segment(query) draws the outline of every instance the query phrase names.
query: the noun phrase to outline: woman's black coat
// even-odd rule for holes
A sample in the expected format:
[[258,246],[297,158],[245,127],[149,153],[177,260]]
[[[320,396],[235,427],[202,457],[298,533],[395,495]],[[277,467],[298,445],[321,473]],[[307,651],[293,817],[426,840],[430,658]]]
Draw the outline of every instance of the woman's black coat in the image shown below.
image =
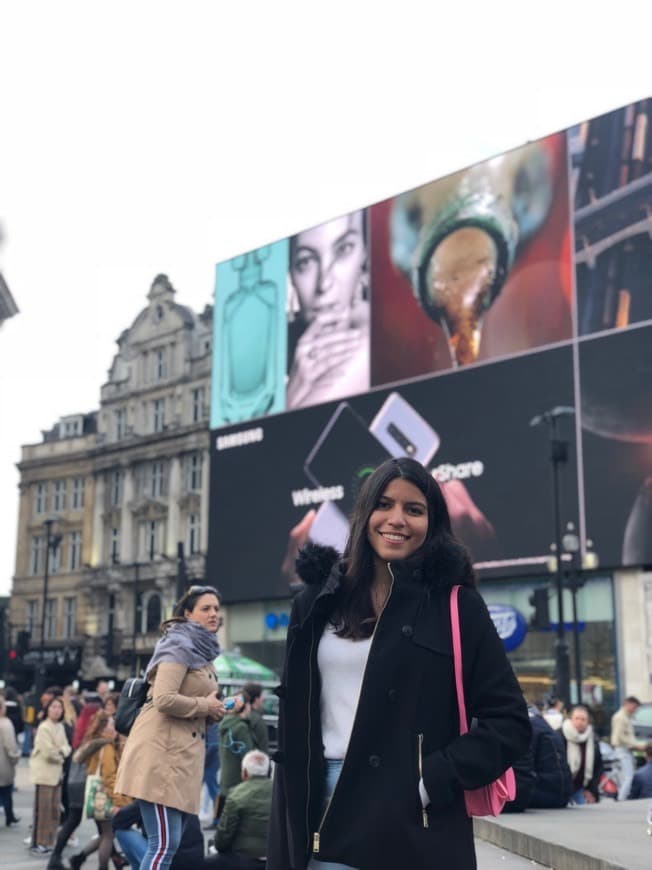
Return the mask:
[[[324,766],[320,722],[320,688],[317,654],[318,643],[338,595],[341,570],[335,550],[313,546],[299,559],[298,568],[306,586],[294,601],[288,634],[283,682],[277,691],[280,698],[279,741],[267,865],[268,870],[304,870],[318,839],[320,860],[341,862],[362,870],[394,870],[397,866],[420,870],[440,867],[449,870],[472,870],[476,867],[471,819],[465,813],[463,791],[492,782],[529,747],[530,727],[525,701],[481,596],[473,589],[470,568],[462,550],[451,544],[427,555],[416,567],[408,562],[391,563],[394,584],[372,641],[351,738],[339,780],[325,815],[323,811]],[[474,720],[469,733],[460,737],[455,692],[449,610],[450,587],[462,583],[459,599],[467,715]],[[419,795],[419,741],[422,745],[422,775],[431,803],[424,818]]]

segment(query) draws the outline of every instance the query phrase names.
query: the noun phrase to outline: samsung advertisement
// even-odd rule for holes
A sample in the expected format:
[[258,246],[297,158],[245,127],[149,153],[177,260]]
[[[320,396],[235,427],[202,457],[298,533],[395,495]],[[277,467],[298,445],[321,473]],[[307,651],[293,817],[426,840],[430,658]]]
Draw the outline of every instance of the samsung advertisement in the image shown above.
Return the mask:
[[422,462],[442,485],[456,534],[467,544],[481,577],[547,574],[555,540],[551,436],[567,443],[566,461],[559,465],[561,531],[579,539],[578,564],[606,567],[652,564],[652,149],[648,132],[652,101],[641,101],[429,184],[217,265],[216,275],[214,360],[212,386],[209,573],[217,577],[226,602],[288,597],[296,553],[308,539],[343,548],[348,532],[348,517],[359,486],[378,464],[390,456],[411,456]]

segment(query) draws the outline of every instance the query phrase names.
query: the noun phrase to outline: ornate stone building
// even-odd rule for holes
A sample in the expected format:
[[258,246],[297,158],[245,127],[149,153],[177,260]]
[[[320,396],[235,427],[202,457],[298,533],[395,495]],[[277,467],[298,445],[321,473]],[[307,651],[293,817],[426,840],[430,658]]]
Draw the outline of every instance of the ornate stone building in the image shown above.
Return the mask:
[[83,575],[83,565],[90,560],[92,545],[92,515],[88,510],[94,499],[92,452],[96,442],[97,414],[63,417],[51,430],[43,432],[43,441],[39,444],[23,446],[20,459],[19,511],[15,573],[9,612],[9,634],[14,646],[21,650],[20,658],[11,664],[14,679],[29,685],[42,658],[50,682],[76,677],[81,663],[87,602],[79,593]]
[[[101,391],[95,431],[73,450],[63,450],[88,470],[84,516],[83,561],[74,576],[78,605],[76,632],[84,637],[81,674],[86,680],[105,675],[125,676],[144,661],[153,648],[160,620],[168,615],[179,586],[194,579],[203,581],[208,529],[208,463],[212,309],[209,305],[200,315],[175,301],[175,291],[166,276],[158,275],[148,294],[148,304],[117,340],[118,350]],[[21,510],[16,572],[12,600],[12,627],[29,626],[28,597],[40,588],[40,574],[28,576],[28,538],[33,532],[27,520],[34,515],[35,486],[46,477],[49,487],[56,485],[49,468],[40,474],[25,459],[25,451],[42,452],[46,444],[25,448],[21,468]],[[27,486],[29,506],[23,510],[23,492]],[[63,521],[54,505],[48,508]],[[32,628],[40,617],[32,614]]]

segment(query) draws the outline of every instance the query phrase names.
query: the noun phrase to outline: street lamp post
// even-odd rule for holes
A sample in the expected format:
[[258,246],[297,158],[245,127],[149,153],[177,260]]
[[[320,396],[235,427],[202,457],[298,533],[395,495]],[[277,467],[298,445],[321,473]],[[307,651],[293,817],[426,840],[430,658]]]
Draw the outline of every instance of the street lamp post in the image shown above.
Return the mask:
[[61,541],[61,534],[52,535],[52,528],[57,518],[55,517],[49,517],[44,521],[44,525],[46,533],[45,556],[44,574],[41,621],[39,658],[39,666],[36,684],[37,689],[37,693],[40,697],[45,687],[45,678],[46,674],[45,661],[45,642],[46,612],[48,596],[49,572],[49,560],[50,552],[55,553]]
[[562,561],[561,498],[560,466],[568,462],[568,441],[559,437],[558,424],[560,416],[571,415],[576,412],[573,407],[558,406],[533,418],[530,422],[530,426],[537,426],[544,422],[548,427],[550,438],[550,457],[552,464],[554,526],[556,558],[556,588],[558,607],[558,618],[555,645],[555,693],[567,706],[570,701],[570,660],[568,644],[566,640],[564,610],[564,583]]

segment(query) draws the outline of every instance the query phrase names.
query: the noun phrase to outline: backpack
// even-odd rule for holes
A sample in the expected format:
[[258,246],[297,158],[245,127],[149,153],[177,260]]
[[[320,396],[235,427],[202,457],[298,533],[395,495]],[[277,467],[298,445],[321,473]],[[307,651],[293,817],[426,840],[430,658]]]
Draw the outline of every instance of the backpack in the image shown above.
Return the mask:
[[124,736],[128,735],[146,699],[149,685],[145,678],[134,677],[127,680],[124,684],[120,694],[114,721],[117,732]]

